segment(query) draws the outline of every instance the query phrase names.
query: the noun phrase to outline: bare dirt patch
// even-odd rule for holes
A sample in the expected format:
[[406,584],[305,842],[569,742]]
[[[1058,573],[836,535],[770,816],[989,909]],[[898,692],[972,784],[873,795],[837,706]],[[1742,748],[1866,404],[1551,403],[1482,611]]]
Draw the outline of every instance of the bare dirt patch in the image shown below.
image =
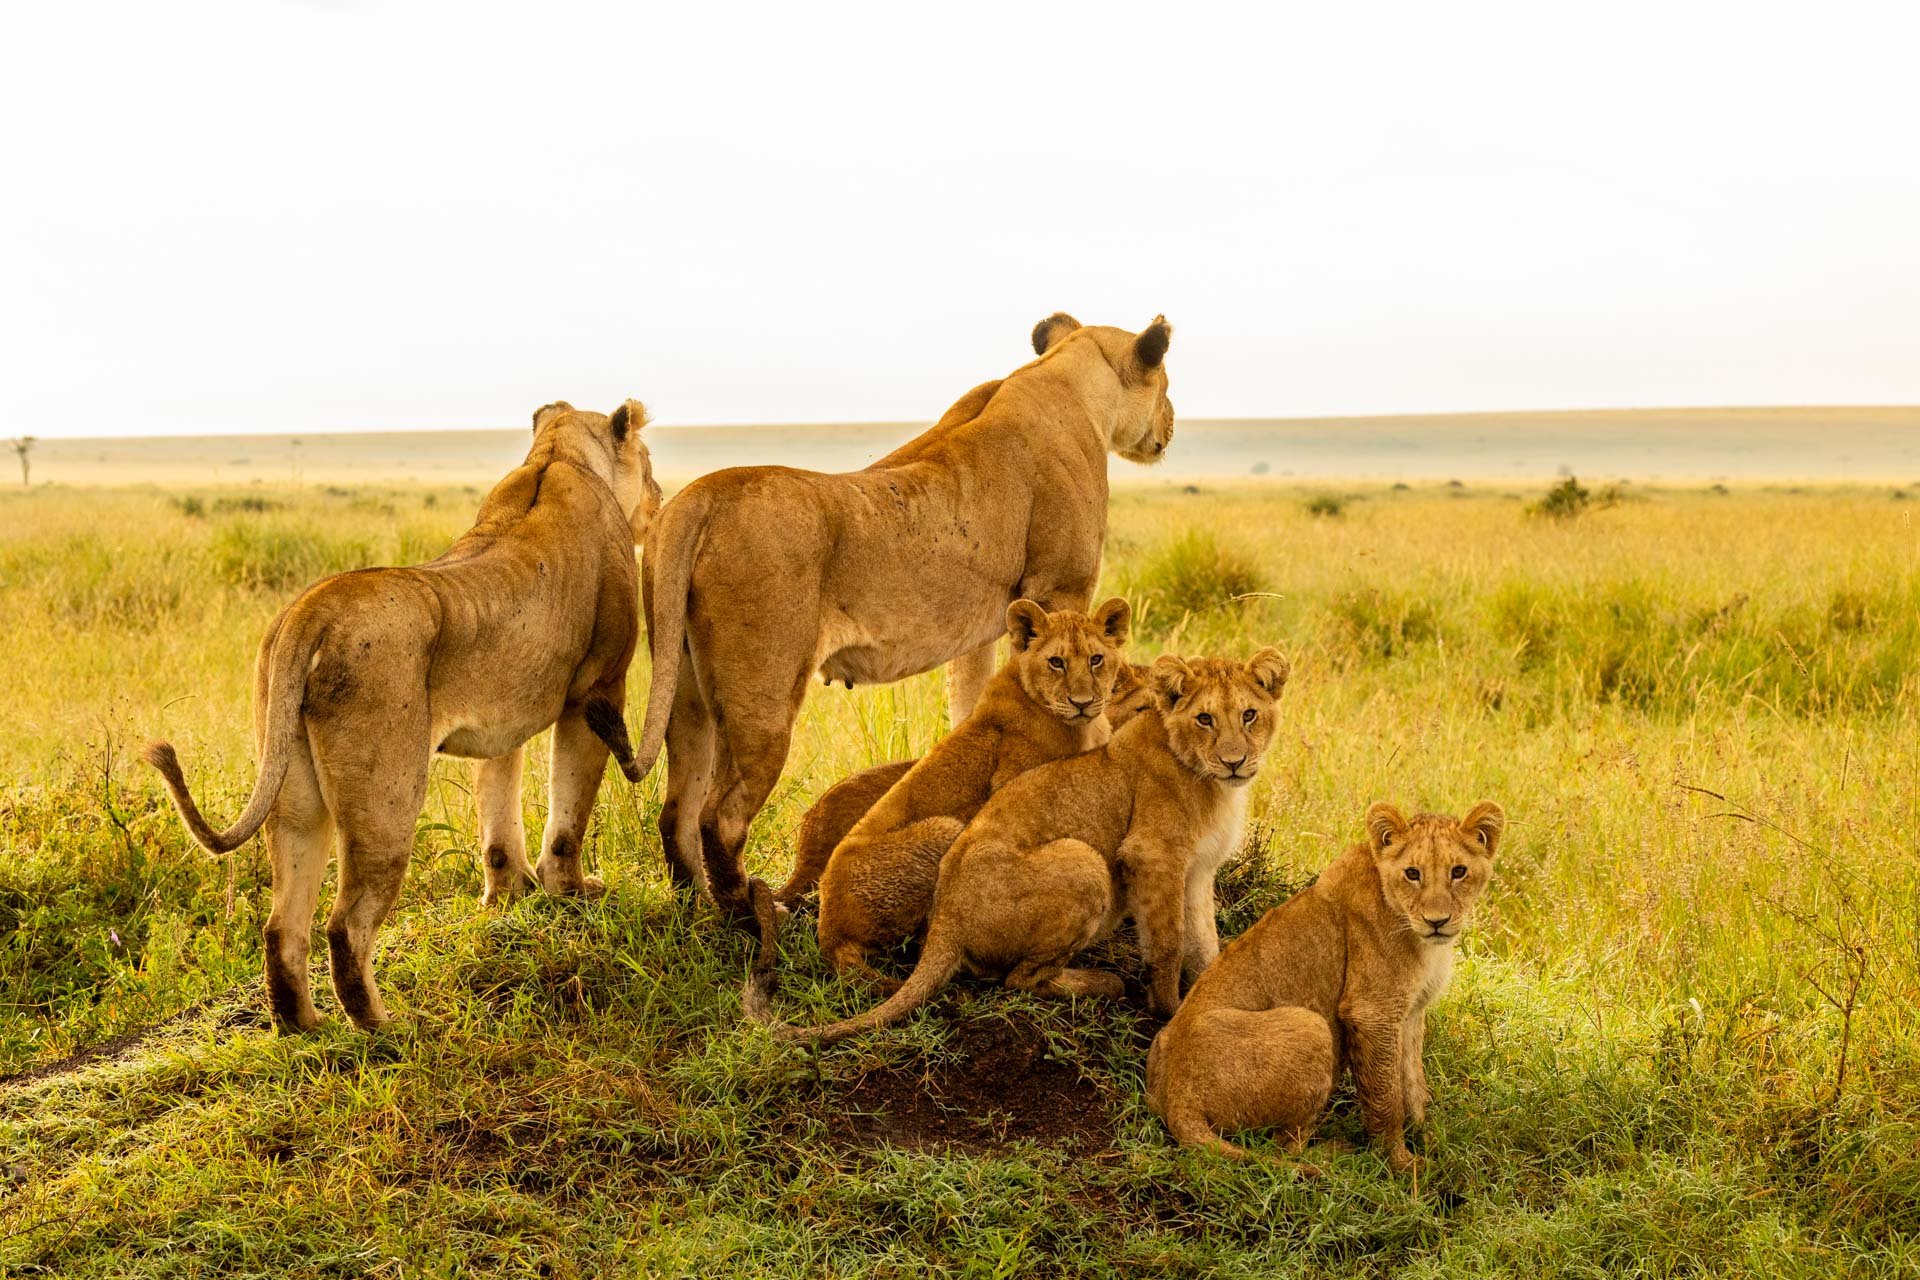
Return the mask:
[[1052,1056],[1042,1029],[1026,1021],[993,1017],[957,1025],[950,1039],[951,1056],[875,1070],[831,1090],[829,1139],[842,1149],[889,1145],[915,1149],[954,1149],[970,1152],[993,1151],[1024,1140],[1076,1154],[1086,1154],[1108,1148],[1114,1136],[1110,1102],[1100,1085],[1084,1076],[1078,1063]]

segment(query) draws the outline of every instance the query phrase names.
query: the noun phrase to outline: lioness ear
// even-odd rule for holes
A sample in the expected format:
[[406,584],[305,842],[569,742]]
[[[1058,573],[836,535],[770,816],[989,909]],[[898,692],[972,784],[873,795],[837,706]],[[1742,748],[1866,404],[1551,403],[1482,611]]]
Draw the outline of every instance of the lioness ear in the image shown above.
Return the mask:
[[1475,805],[1461,821],[1461,828],[1471,840],[1477,841],[1489,857],[1493,857],[1505,826],[1504,810],[1497,804],[1490,801],[1482,801]]
[[1116,647],[1122,647],[1127,643],[1130,633],[1130,606],[1124,598],[1114,597],[1101,604],[1093,613],[1092,620],[1103,632],[1108,643]]
[[1156,659],[1149,671],[1149,678],[1155,689],[1170,709],[1178,705],[1193,677],[1193,672],[1183,660],[1173,655],[1163,655]]
[[1056,312],[1034,326],[1031,337],[1035,355],[1043,355],[1056,342],[1068,334],[1081,328],[1080,322],[1064,312]]
[[1171,327],[1163,315],[1158,317],[1136,337],[1133,349],[1135,359],[1143,369],[1157,368],[1162,362],[1170,345]]
[[562,400],[553,402],[538,409],[534,412],[532,420],[533,429],[536,434],[550,418],[562,414],[574,412],[573,406],[567,402]]
[[1370,844],[1375,855],[1382,856],[1407,833],[1408,825],[1401,811],[1391,803],[1377,802],[1368,809],[1364,820]]
[[629,399],[613,411],[609,418],[609,426],[615,441],[624,443],[630,431],[636,431],[644,427],[650,420],[644,405],[637,400]]
[[1259,650],[1247,664],[1249,672],[1269,696],[1277,698],[1282,691],[1290,675],[1290,665],[1277,647],[1267,646]]
[[1048,615],[1042,606],[1030,599],[1019,599],[1009,606],[1006,617],[1007,632],[1014,648],[1018,652],[1025,652],[1034,641],[1046,632],[1048,625]]

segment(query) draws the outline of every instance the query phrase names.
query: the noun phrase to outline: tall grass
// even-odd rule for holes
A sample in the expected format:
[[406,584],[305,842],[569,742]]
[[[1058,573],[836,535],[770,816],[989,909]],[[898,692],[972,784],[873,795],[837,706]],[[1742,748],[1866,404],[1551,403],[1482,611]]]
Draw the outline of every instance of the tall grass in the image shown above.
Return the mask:
[[[603,788],[586,851],[613,889],[603,902],[479,912],[468,768],[437,764],[410,877],[378,963],[405,1030],[276,1041],[254,1028],[267,868],[257,843],[217,860],[190,846],[128,745],[160,733],[177,741],[205,808],[231,815],[251,783],[248,662],[261,629],[308,571],[423,558],[464,526],[471,496],[426,505],[410,491],[269,491],[278,510],[183,513],[159,493],[0,495],[0,626],[9,638],[9,697],[1,704],[0,1071],[178,1015],[182,1019],[125,1064],[0,1091],[0,1161],[20,1189],[0,1202],[0,1272],[650,1274],[1907,1275],[1920,1264],[1920,729],[1920,543],[1907,505],[1867,492],[1658,492],[1568,521],[1529,519],[1525,501],[1472,490],[1376,491],[1329,520],[1280,490],[1118,493],[1103,591],[1127,593],[1141,616],[1136,650],[1237,653],[1280,642],[1295,660],[1278,739],[1254,795],[1247,858],[1223,874],[1222,920],[1236,930],[1309,879],[1351,838],[1370,799],[1455,811],[1484,796],[1503,802],[1514,824],[1454,988],[1429,1020],[1436,1102],[1418,1185],[1394,1181],[1370,1155],[1332,1158],[1323,1182],[1173,1152],[1140,1097],[1144,1021],[1126,1006],[1055,1006],[970,986],[903,1030],[812,1057],[782,1050],[738,1025],[739,943],[705,911],[672,898],[652,831],[661,780]],[[1114,1119],[1113,1149],[1089,1158],[1031,1146],[989,1154],[836,1148],[827,1125],[854,1080],[946,1065],[950,1025],[999,1017],[1036,1025]],[[849,769],[925,750],[945,723],[938,675],[882,688],[815,692],[804,707],[786,777],[752,834],[750,866],[783,873],[805,804]],[[791,1017],[863,1007],[796,929],[781,960]],[[530,768],[527,821],[537,831],[546,792]]]

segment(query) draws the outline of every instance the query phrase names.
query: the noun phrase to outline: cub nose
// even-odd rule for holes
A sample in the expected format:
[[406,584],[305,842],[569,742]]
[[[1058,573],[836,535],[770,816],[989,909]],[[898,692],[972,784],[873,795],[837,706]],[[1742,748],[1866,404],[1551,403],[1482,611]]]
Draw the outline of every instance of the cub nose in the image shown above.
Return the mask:
[[1451,915],[1447,915],[1436,918],[1429,916],[1424,917],[1431,929],[1436,931],[1444,927],[1451,919]]
[[1077,711],[1084,712],[1092,705],[1095,700],[1093,696],[1081,697],[1069,695],[1068,700]]
[[1233,760],[1222,760],[1221,762],[1224,767],[1228,768],[1230,772],[1237,772],[1245,762],[1247,756],[1243,756]]

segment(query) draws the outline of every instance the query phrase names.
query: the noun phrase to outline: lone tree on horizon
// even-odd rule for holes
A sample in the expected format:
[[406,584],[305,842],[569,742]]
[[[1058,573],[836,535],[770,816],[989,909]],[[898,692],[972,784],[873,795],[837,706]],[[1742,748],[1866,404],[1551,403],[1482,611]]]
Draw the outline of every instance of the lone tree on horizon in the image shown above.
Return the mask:
[[9,445],[17,455],[21,469],[23,486],[30,486],[30,453],[37,439],[29,435],[14,438],[9,441]]

